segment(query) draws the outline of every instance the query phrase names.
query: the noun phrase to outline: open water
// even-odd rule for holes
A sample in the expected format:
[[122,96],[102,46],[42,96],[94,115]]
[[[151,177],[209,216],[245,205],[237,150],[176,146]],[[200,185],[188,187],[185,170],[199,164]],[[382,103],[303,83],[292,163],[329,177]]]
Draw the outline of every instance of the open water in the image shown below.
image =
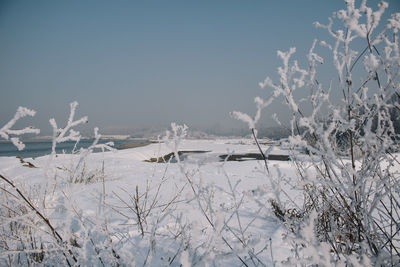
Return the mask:
[[[45,141],[24,141],[25,146],[24,150],[20,151],[10,142],[0,142],[0,157],[5,156],[18,156],[24,158],[32,158],[46,155],[51,153],[52,142],[47,140]],[[56,151],[58,153],[64,153],[68,154],[72,152],[74,148],[76,142],[72,141],[69,141],[57,144]],[[124,144],[131,143],[148,143],[147,141],[143,140],[99,140],[99,143],[106,143],[111,141],[114,142],[114,148],[117,148]],[[84,139],[79,142],[76,149],[77,150],[82,147],[85,148],[89,147],[93,143],[93,139]],[[101,152],[101,150],[96,150],[93,152]]]

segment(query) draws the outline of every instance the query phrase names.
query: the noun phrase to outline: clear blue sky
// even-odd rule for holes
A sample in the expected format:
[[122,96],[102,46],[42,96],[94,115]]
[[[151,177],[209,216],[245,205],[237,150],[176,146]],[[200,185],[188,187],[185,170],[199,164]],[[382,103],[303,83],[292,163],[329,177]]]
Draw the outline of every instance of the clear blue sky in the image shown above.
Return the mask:
[[[231,119],[228,112],[236,110],[254,113],[253,97],[268,95],[257,86],[268,74],[273,76],[280,63],[276,55],[276,50],[286,50],[295,45],[299,55],[304,55],[311,45],[314,38],[329,39],[323,30],[313,28],[312,23],[317,20],[325,24],[332,12],[344,8],[344,1],[336,0],[214,1],[165,0],[161,1],[112,1],[90,0],[68,1],[14,1],[0,1],[0,124],[6,123],[20,105],[35,109],[38,113],[35,118],[26,121],[40,127],[44,135],[50,132],[49,118],[54,116],[60,124],[66,120],[70,102],[74,100],[79,102],[78,116],[89,115],[88,129],[98,125],[101,131],[108,133],[128,132],[134,135],[134,130],[154,126],[164,126],[172,122],[186,123],[190,127],[208,131],[225,132],[246,126]],[[400,11],[400,1],[391,0],[386,14]],[[265,113],[264,120],[266,126],[275,126]],[[376,7],[378,1],[368,1],[370,6]],[[285,112],[277,108],[274,112]]]

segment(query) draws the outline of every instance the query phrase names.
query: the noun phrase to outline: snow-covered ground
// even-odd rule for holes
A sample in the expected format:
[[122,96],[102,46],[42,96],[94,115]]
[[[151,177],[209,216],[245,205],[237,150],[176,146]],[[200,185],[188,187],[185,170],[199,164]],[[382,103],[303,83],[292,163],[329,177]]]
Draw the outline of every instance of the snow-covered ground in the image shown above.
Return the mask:
[[[14,184],[15,188],[1,178],[1,209],[0,261],[1,265],[37,264],[66,265],[68,261],[71,265],[92,266],[164,266],[168,265],[179,266],[281,266],[293,253],[291,239],[286,238],[287,229],[274,213],[270,200],[287,200],[286,207],[302,210],[303,198],[294,161],[268,161],[268,172],[263,160],[230,161],[221,159],[221,155],[241,155],[259,153],[257,145],[250,139],[188,140],[177,138],[136,148],[89,154],[62,154],[31,158],[0,157],[0,174]],[[300,156],[291,154],[284,146],[273,147],[272,142],[261,140],[261,149],[272,155]],[[161,163],[147,162],[177,152],[186,152],[179,162],[172,159]],[[37,260],[37,254],[44,257]],[[31,209],[29,201],[35,209]]]
[[[250,140],[230,140],[183,140],[179,145],[178,151],[206,151],[202,153],[190,154],[182,163],[152,163],[144,161],[153,158],[157,158],[173,152],[173,148],[164,143],[117,151],[91,154],[87,157],[79,175],[92,180],[88,183],[71,183],[73,172],[78,163],[79,155],[57,155],[51,163],[48,156],[24,160],[38,168],[28,168],[21,163],[20,159],[9,157],[0,158],[0,172],[31,198],[65,240],[74,240],[80,248],[71,246],[73,251],[79,251],[78,263],[100,265],[99,258],[109,263],[116,261],[129,265],[147,265],[158,266],[171,264],[176,266],[204,265],[240,265],[244,262],[251,265],[271,265],[273,261],[279,262],[284,259],[290,249],[283,239],[280,222],[272,212],[269,200],[274,197],[270,177],[283,180],[296,176],[291,161],[269,161],[270,175],[267,175],[263,161],[253,160],[239,162],[233,161],[221,161],[219,154],[235,154],[258,153],[258,147]],[[287,151],[274,148],[270,154],[287,154]],[[107,254],[111,246],[119,257]],[[51,234],[41,239],[50,243]],[[264,151],[269,145],[261,144]],[[39,222],[40,228],[47,228]]]

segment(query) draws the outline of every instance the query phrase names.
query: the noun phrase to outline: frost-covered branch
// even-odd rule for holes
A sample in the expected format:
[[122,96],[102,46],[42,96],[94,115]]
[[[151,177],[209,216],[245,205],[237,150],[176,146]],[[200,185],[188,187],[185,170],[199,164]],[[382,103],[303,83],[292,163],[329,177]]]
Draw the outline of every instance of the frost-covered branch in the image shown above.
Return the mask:
[[[357,9],[354,0],[345,0],[346,8],[335,13],[326,26],[315,22],[315,26],[326,29],[332,38],[331,42],[314,40],[307,57],[308,69],[301,68],[299,64],[291,58],[295,51],[294,47],[286,52],[277,51],[283,65],[277,69],[279,77],[275,83],[268,75],[259,86],[271,89],[274,97],[282,96],[292,115],[290,125],[292,133],[288,140],[288,145],[293,151],[293,160],[296,167],[300,185],[296,188],[304,194],[304,207],[288,202],[287,208],[275,204],[275,213],[282,217],[293,240],[295,256],[288,261],[293,264],[363,264],[388,265],[399,262],[400,256],[399,240],[393,237],[400,218],[398,167],[390,164],[398,161],[393,153],[399,153],[400,127],[399,121],[400,83],[400,66],[399,45],[400,13],[393,14],[384,27],[378,27],[383,14],[388,7],[388,3],[380,2],[376,11],[369,7],[364,0]],[[338,80],[331,79],[328,84],[324,84],[324,80],[319,80],[317,69],[323,62],[322,69],[330,62],[337,73]],[[251,130],[259,119],[255,119],[241,112],[234,112],[233,117],[245,122]],[[315,52],[317,44],[331,52],[331,60],[325,60]],[[310,95],[300,102],[293,93],[300,89],[306,89]],[[284,203],[278,195],[275,203]],[[315,252],[323,247],[324,255]],[[340,100],[336,99],[339,94],[343,96]]]
[[102,144],[98,144],[99,141],[101,137],[101,133],[100,135],[99,130],[96,126],[94,129],[94,139],[92,144],[87,148],[80,148],[79,155],[80,155],[78,163],[76,166],[71,178],[71,181],[76,182],[85,180],[85,177],[81,177],[77,181],[77,175],[82,172],[82,166],[89,155],[96,149],[101,149],[103,153],[106,150],[115,152],[117,150],[112,146],[114,146],[114,142],[109,142]]
[[58,128],[57,124],[54,118],[51,118],[49,121],[53,129],[52,150],[52,151],[53,156],[55,153],[56,145],[63,142],[68,141],[74,141],[79,142],[81,136],[79,132],[72,129],[74,127],[80,124],[87,123],[88,121],[87,115],[79,119],[74,121],[74,117],[76,109],[77,105],[78,107],[78,102],[74,101],[74,102],[70,103],[70,113],[69,118],[67,124],[64,128]]
[[31,117],[35,116],[36,112],[36,111],[23,107],[18,107],[17,111],[12,119],[0,129],[0,136],[5,139],[7,140],[11,140],[11,141],[18,149],[19,150],[23,150],[25,146],[20,140],[18,136],[25,134],[39,134],[41,130],[31,127],[33,126],[29,126],[19,130],[11,129],[18,120],[27,116],[31,116]]
[[179,125],[175,123],[171,123],[171,128],[172,132],[168,130],[167,129],[166,134],[163,139],[163,140],[168,147],[173,151],[175,158],[179,164],[182,169],[178,151],[179,146],[184,139],[187,135],[188,128],[185,124],[183,125]]

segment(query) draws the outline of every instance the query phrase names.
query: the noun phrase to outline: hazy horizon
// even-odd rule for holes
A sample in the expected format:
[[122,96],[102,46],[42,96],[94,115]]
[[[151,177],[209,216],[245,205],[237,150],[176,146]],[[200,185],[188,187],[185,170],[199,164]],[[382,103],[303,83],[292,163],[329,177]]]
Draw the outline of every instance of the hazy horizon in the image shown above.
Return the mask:
[[[36,110],[38,114],[33,118],[23,119],[21,125],[32,125],[41,129],[41,135],[51,135],[49,119],[54,117],[61,127],[66,122],[69,112],[69,102],[79,101],[76,117],[89,116],[89,123],[79,129],[88,136],[97,125],[104,134],[133,134],[141,130],[166,128],[171,122],[184,123],[192,129],[214,134],[232,135],[246,131],[247,126],[231,118],[229,112],[237,110],[254,114],[255,110],[253,99],[257,96],[267,97],[270,93],[257,85],[268,75],[276,79],[276,69],[281,63],[276,54],[277,49],[285,51],[294,46],[298,49],[295,57],[302,63],[314,39],[331,40],[324,30],[313,27],[312,22],[317,21],[326,24],[333,11],[346,8],[343,0],[325,1],[310,0],[298,1],[196,1],[60,1],[40,0],[36,1],[0,1],[0,87],[2,95],[0,102],[0,126],[11,120],[18,106],[23,106]],[[264,112],[260,128],[273,128],[279,126],[270,118],[273,112],[287,117],[285,108],[277,102]],[[384,17],[385,21],[391,13],[400,11],[400,1],[391,0]],[[375,10],[379,1],[367,1]],[[330,74],[325,73],[327,81]]]

